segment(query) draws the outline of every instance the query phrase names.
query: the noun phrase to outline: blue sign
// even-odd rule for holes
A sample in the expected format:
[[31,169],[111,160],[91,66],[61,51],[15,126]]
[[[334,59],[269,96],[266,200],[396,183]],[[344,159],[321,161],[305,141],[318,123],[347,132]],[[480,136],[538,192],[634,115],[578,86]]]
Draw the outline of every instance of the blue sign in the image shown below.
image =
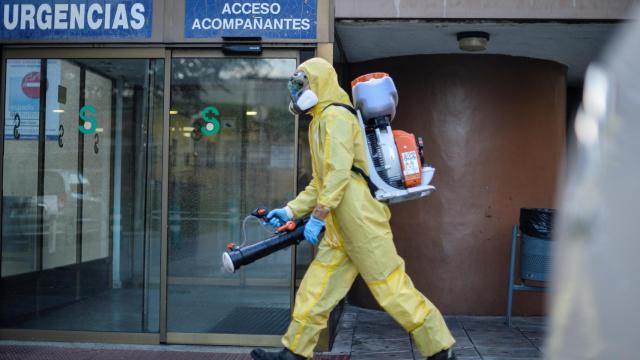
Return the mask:
[[152,34],[152,0],[3,0],[0,9],[0,18],[2,22],[0,29],[0,39],[22,39],[47,40],[81,38],[150,38]]
[[315,39],[317,23],[317,0],[194,0],[185,0],[185,27],[184,34],[185,38],[217,38],[225,36],[234,37],[260,37],[270,39]]

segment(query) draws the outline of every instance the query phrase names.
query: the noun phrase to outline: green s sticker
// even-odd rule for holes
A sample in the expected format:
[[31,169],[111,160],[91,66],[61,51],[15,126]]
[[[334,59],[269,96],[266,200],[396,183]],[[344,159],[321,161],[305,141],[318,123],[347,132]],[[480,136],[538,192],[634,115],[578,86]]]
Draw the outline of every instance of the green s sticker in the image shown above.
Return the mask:
[[[85,105],[80,109],[79,116],[84,122],[83,124],[79,125],[79,129],[83,134],[88,135],[95,133],[97,128],[97,124],[96,120],[94,116],[95,116],[97,112],[94,106],[90,105]],[[88,123],[91,127],[86,127]]]
[[205,135],[205,136],[209,136],[217,134],[220,130],[220,124],[216,116],[219,116],[220,114],[219,110],[213,106],[208,106],[201,111],[201,115],[206,124],[200,128],[201,133]]

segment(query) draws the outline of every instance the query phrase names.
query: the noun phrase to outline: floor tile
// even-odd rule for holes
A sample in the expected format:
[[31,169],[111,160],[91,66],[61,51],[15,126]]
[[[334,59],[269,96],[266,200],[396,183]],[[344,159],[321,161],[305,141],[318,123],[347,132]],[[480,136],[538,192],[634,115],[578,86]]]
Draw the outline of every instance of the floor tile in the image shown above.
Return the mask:
[[365,354],[352,354],[349,360],[363,360],[376,359],[384,360],[388,359],[403,360],[414,360],[412,352],[389,352],[387,353]]
[[394,352],[411,351],[411,344],[407,335],[403,338],[399,339],[354,339],[351,348],[353,353],[364,354],[371,353]]
[[482,357],[508,357],[517,358],[538,357],[542,354],[534,347],[526,348],[502,347],[482,347],[478,346],[477,349]]

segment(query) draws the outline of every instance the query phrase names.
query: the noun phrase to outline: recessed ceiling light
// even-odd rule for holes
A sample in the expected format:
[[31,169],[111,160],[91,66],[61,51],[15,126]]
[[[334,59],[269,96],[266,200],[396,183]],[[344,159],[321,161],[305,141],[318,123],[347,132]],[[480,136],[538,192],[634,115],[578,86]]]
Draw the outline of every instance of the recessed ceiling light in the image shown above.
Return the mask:
[[486,32],[478,31],[470,31],[466,32],[461,32],[457,34],[457,38],[460,49],[464,51],[473,52],[482,51],[486,50],[488,43],[490,39],[490,35]]

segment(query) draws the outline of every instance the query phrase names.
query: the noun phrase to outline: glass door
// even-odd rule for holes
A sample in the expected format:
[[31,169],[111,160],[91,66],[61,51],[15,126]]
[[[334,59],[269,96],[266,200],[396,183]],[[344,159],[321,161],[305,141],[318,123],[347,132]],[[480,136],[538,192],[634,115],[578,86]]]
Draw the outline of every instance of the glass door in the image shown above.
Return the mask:
[[[280,207],[295,195],[296,143],[296,119],[287,110],[289,100],[285,84],[297,65],[296,53],[289,57],[238,58],[207,56],[196,54],[175,54],[172,59],[169,152],[169,204],[167,327],[169,342],[199,342],[203,334],[233,334],[278,336],[285,332],[290,319],[293,278],[291,249],[278,252],[230,275],[222,271],[221,256],[228,242],[243,243],[243,220],[257,206]],[[267,233],[256,221],[248,220],[245,227],[247,244],[263,239]],[[225,343],[234,343],[227,337]]]
[[141,59],[85,58],[60,51],[64,58],[8,58],[5,64],[4,132],[2,182],[2,228],[0,280],[0,326],[4,329],[152,333],[159,332],[160,230],[160,202],[164,59]]
[[[278,208],[296,195],[296,186],[309,176],[296,152],[305,141],[300,121],[289,113],[286,83],[298,64],[299,51],[265,51],[264,57],[225,57],[215,52],[194,52],[130,50],[48,50],[6,52],[4,62],[3,135],[0,264],[0,329],[19,338],[25,334],[37,338],[43,329],[51,340],[71,340],[80,332],[99,341],[126,341],[244,345],[277,345],[289,322],[296,283],[292,249],[283,250],[229,275],[222,270],[221,256],[228,243],[254,243],[271,234],[254,219],[242,222],[256,207]],[[298,276],[304,272],[300,259],[307,259],[313,248],[307,245],[298,247]]]

